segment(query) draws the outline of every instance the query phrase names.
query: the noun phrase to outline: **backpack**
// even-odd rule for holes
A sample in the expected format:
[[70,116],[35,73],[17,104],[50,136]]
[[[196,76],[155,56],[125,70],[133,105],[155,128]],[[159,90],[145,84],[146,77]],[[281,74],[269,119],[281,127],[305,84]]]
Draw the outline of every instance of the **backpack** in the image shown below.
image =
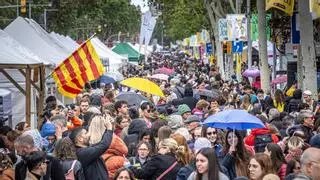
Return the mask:
[[255,136],[254,145],[254,149],[256,153],[264,152],[265,150],[266,145],[273,142],[273,140],[271,134],[260,134]]
[[65,178],[65,180],[75,180],[76,179],[74,173],[74,167],[77,161],[78,160],[74,160],[71,167],[68,171],[68,172],[64,174]]

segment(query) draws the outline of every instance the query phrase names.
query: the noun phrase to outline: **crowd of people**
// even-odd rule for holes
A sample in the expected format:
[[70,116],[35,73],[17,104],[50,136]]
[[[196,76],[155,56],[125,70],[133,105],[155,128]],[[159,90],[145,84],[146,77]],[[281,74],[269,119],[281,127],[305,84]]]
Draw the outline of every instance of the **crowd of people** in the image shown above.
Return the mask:
[[[74,104],[60,104],[54,96],[47,97],[44,109],[43,118],[38,120],[38,129],[33,129],[25,122],[20,122],[14,127],[4,126],[0,127],[0,179],[7,180],[43,180],[74,180],[90,179],[99,180],[111,179],[118,180],[132,180],[136,179],[153,180],[275,180],[320,180],[320,130],[319,105],[312,97],[311,91],[298,89],[296,83],[282,91],[278,89],[273,92],[264,92],[257,84],[253,87],[249,80],[244,78],[240,83],[234,75],[230,80],[223,80],[216,67],[193,59],[184,54],[174,54],[170,56],[164,56],[160,54],[152,54],[142,67],[131,67],[122,70],[124,77],[139,77],[148,78],[157,68],[164,67],[175,71],[167,81],[151,79],[160,86],[166,97],[159,97],[122,86],[117,83],[109,84],[98,83],[88,84],[82,93],[78,95]],[[203,123],[207,117],[222,112],[223,110],[242,109],[259,118],[266,127],[244,131],[212,128]],[[116,99],[117,93],[128,91],[143,95],[147,100],[133,105],[130,101]]]

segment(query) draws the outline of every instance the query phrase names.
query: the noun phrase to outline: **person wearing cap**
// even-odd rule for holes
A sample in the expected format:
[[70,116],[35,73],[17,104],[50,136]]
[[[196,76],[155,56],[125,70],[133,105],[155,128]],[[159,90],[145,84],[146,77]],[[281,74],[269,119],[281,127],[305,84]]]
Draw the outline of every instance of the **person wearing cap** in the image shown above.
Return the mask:
[[301,110],[298,115],[297,120],[301,123],[299,124],[294,126],[288,129],[288,134],[291,135],[295,132],[298,131],[302,131],[304,134],[304,141],[307,143],[309,143],[311,138],[314,134],[313,132],[314,124],[314,116],[312,111],[308,110]]
[[305,90],[303,93],[303,103],[305,103],[309,105],[309,109],[313,112],[316,112],[317,107],[317,103],[316,101],[312,99],[312,92],[309,90]]
[[194,132],[196,128],[200,125],[200,118],[196,115],[192,115],[188,117],[184,122],[184,123],[190,134],[192,138],[192,139],[188,141],[188,146],[191,148],[193,148],[195,139],[194,136],[195,138]]
[[178,129],[183,126],[183,120],[181,116],[179,115],[170,115],[168,118],[168,126],[174,131]]
[[56,134],[56,129],[55,124],[54,124],[50,122],[46,122],[42,127],[41,132],[41,136],[46,140],[44,144],[44,148],[47,153],[51,153],[53,152],[55,143],[57,138],[56,137],[55,132]]
[[177,114],[182,116],[183,120],[186,120],[191,114],[191,110],[188,105],[184,104],[178,106],[178,110]]

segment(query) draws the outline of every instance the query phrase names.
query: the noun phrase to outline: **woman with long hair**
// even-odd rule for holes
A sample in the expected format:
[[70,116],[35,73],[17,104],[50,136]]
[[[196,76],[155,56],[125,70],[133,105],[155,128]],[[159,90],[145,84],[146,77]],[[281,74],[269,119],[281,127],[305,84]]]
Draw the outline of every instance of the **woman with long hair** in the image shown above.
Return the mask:
[[215,128],[209,127],[207,125],[203,125],[202,130],[202,137],[206,138],[210,141],[213,148],[218,157],[219,161],[222,160],[223,156],[222,150],[223,144],[223,132]]
[[252,110],[253,106],[252,107],[250,95],[247,94],[243,96],[241,105],[240,106],[241,109],[248,111],[248,112]]
[[128,169],[123,167],[123,168],[118,169],[115,174],[113,178],[115,180],[135,180],[135,178],[131,170]]
[[174,134],[173,136],[172,134],[172,138],[177,142],[180,155],[177,157],[181,158],[177,160],[184,166],[190,163],[191,162],[191,158],[192,152],[188,146],[186,139],[182,135],[178,134]]
[[285,109],[285,98],[283,92],[279,89],[277,89],[274,94],[273,105],[280,113],[284,111]]
[[274,174],[275,172],[272,162],[269,156],[263,153],[256,153],[252,158],[251,156],[250,162],[248,167],[249,171],[249,176],[250,180],[261,180],[265,175],[270,174]]
[[229,179],[226,175],[221,172],[218,160],[214,151],[212,148],[202,148],[196,155],[196,171],[191,174],[188,179],[189,180],[229,180]]
[[225,157],[223,158],[222,165],[228,170],[228,174],[230,178],[230,179],[234,179],[235,177],[244,176],[248,176],[248,171],[247,167],[249,163],[250,154],[249,150],[247,150],[244,144],[243,138],[239,133],[238,131],[228,131],[226,135],[225,146],[224,151]]
[[81,163],[77,159],[76,153],[76,149],[73,143],[68,136],[67,138],[63,138],[58,141],[57,142],[53,153],[56,158],[59,159],[59,163],[61,164],[64,174],[68,173],[69,170],[72,169],[76,180],[83,180],[85,179]]
[[265,147],[265,152],[263,152],[269,156],[271,157],[272,163],[275,167],[275,171],[276,170],[281,180],[284,180],[286,175],[286,170],[287,166],[285,158],[281,149],[279,145],[278,144],[274,144],[270,143]]
[[294,159],[289,161],[288,162],[287,164],[286,175],[285,179],[288,180],[293,180],[296,176],[297,175],[300,173],[301,173],[301,169],[300,162],[297,160]]
[[[112,140],[109,147],[106,151],[102,156],[102,158],[108,171],[109,178],[111,179],[116,171],[116,170],[120,168],[124,165],[125,161],[125,157],[128,153],[128,149],[126,145],[121,138],[117,136],[113,136]],[[111,116],[106,115],[105,119],[103,116],[99,115],[94,115],[92,119],[88,129],[88,132],[90,136],[89,144],[92,145],[97,143],[100,142],[103,135],[106,130],[105,126],[103,125],[105,124],[109,121],[110,121]]]
[[177,152],[179,151],[177,142],[173,139],[171,138],[167,138],[169,139],[165,139],[159,143],[159,149],[158,154],[154,156],[149,160],[140,168],[138,168],[134,166],[130,166],[130,168],[133,172],[136,178],[141,179],[147,179],[154,180],[158,179],[175,180],[178,172],[181,166],[176,157],[178,157],[180,153]]

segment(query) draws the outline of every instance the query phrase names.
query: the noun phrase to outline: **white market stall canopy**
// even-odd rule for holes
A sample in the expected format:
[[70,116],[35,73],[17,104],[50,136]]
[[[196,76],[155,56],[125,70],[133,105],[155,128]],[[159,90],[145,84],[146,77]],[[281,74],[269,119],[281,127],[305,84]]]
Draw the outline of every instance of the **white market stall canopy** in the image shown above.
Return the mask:
[[10,35],[21,44],[31,50],[42,59],[46,60],[52,64],[57,65],[59,64],[66,58],[70,55],[70,51],[66,49],[60,45],[52,38],[49,35],[45,30],[41,28],[41,26],[34,21],[35,20],[19,17],[18,17],[3,30]]
[[128,61],[128,58],[121,56],[114,52],[110,49],[104,44],[96,37],[91,39],[92,44],[94,47],[97,53],[101,59],[103,59],[105,58],[109,60],[109,71],[115,71],[121,66]]
[[129,43],[128,44],[138,52],[144,55],[147,55],[149,55],[152,51],[153,53],[153,47],[151,46],[147,46],[147,49],[146,54],[145,53],[145,45],[141,45],[140,47],[140,44],[134,43],[136,44]]

